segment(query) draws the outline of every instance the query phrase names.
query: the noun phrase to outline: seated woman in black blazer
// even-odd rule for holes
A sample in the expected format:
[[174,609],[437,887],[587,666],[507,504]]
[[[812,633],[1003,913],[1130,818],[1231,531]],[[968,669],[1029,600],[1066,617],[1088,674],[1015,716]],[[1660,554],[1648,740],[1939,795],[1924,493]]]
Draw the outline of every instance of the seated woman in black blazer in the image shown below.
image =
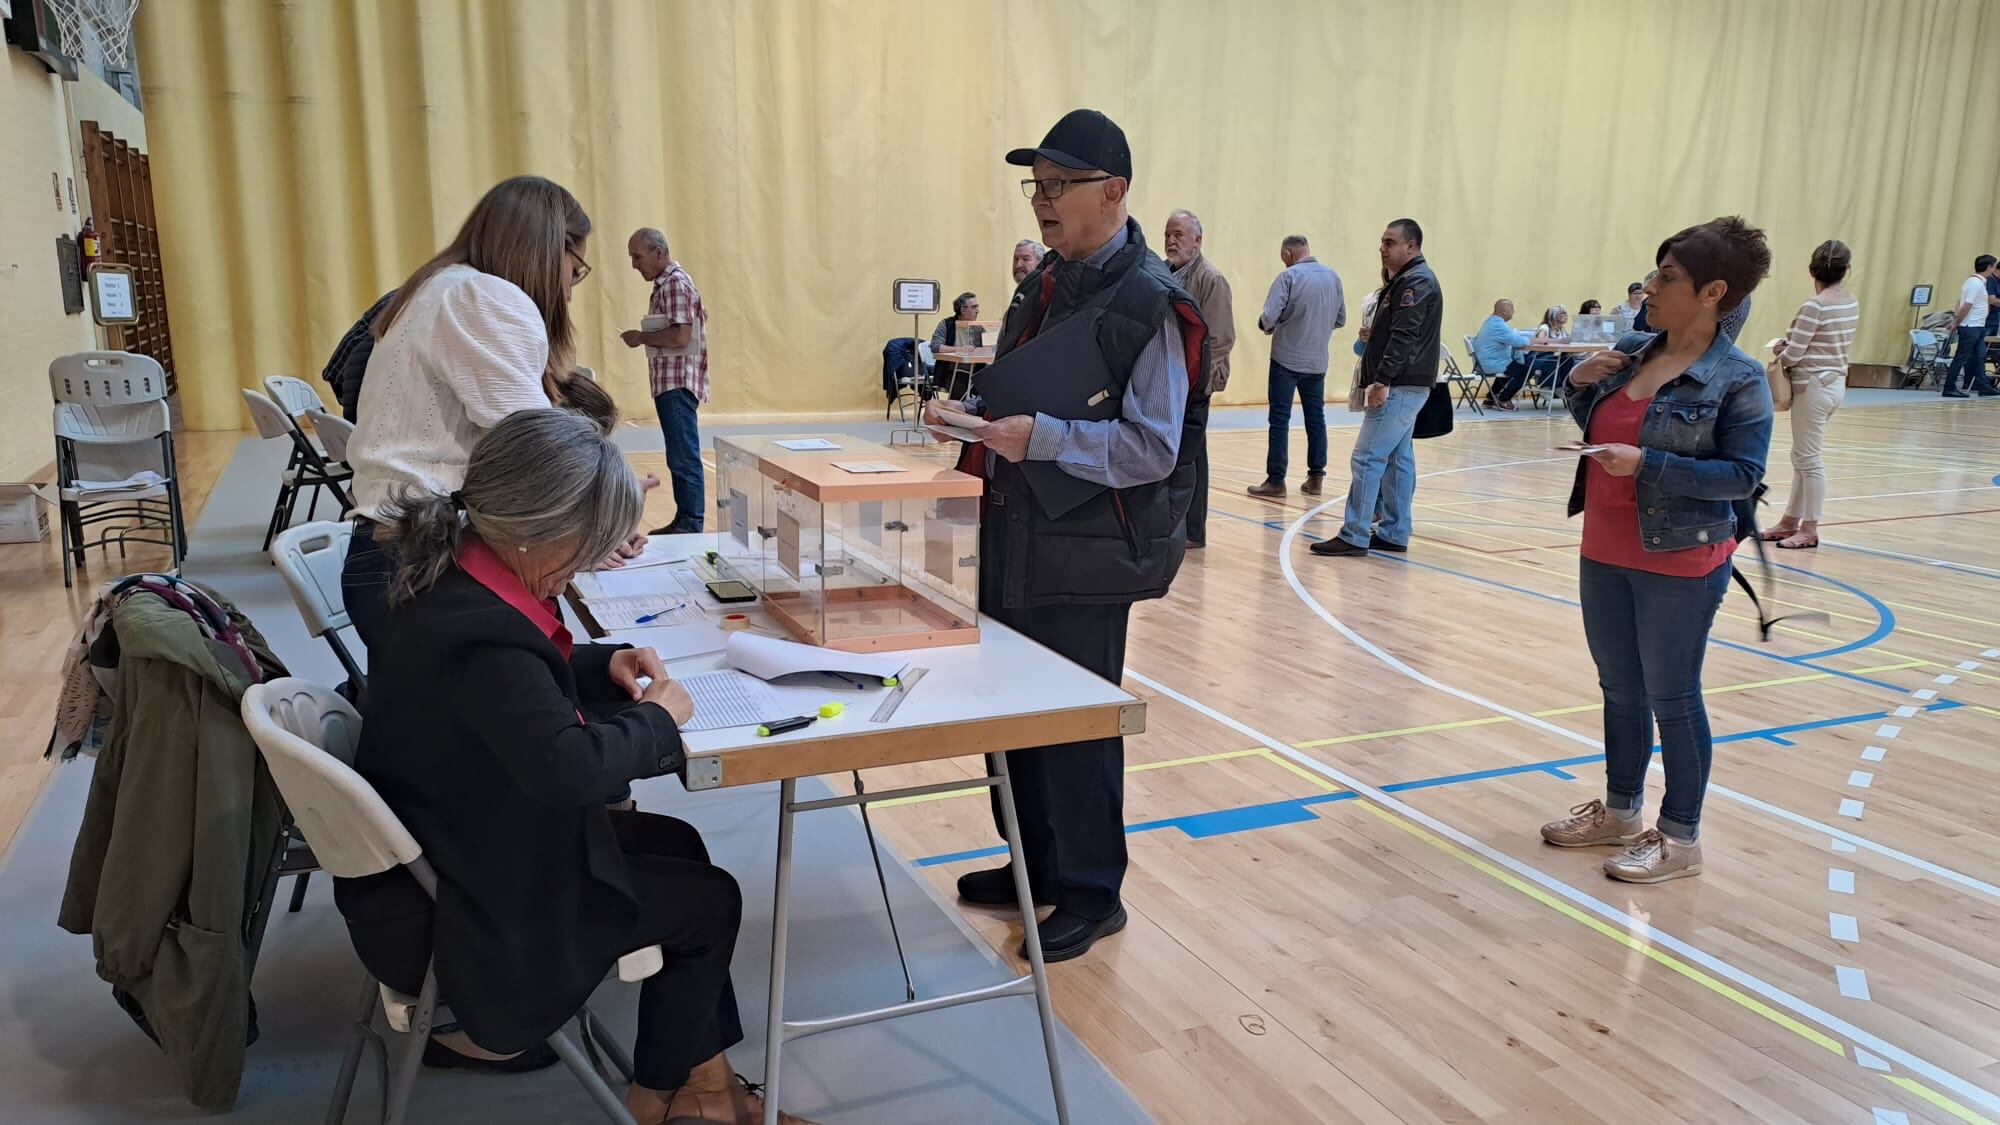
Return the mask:
[[338,901],[362,961],[390,987],[415,994],[434,951],[440,994],[463,1029],[464,1051],[427,1043],[429,1064],[521,1070],[546,1061],[540,1043],[577,1012],[623,953],[661,945],[666,967],[642,985],[629,1107],[636,1120],[752,1121],[762,1110],[753,1090],[736,1078],[722,1051],[743,1036],[729,970],[741,913],[740,892],[731,874],[711,864],[696,829],[671,817],[606,809],[603,796],[627,782],[676,771],[684,762],[678,727],[694,705],[650,649],[572,643],[552,598],[579,567],[607,558],[641,520],[641,490],[622,455],[590,420],[566,409],[515,412],[482,437],[472,455],[462,491],[448,497],[403,493],[377,533],[397,561],[387,613],[371,647],[369,706],[356,764],[417,839],[439,877],[435,904],[403,870],[337,885]]

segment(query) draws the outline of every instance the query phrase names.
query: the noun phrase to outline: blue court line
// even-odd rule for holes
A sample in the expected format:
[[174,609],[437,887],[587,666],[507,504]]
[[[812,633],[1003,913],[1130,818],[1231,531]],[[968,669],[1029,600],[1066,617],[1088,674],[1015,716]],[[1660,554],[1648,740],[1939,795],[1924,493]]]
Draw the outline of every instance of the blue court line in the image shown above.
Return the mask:
[[[1792,656],[1771,651],[1766,648],[1711,637],[1711,643],[1734,650],[1786,663],[1902,694],[1906,689],[1894,684],[1812,662],[1828,655],[1838,655],[1865,645],[1860,642],[1825,651]],[[1580,602],[1562,596],[1548,594],[1477,575],[1384,552],[1379,556],[1398,563],[1430,570],[1516,593],[1572,607],[1580,607]],[[1882,636],[1866,640],[1867,645],[1881,639],[1894,629],[1894,618],[1886,605],[1854,588],[1847,588],[1878,607],[1878,629]],[[1213,513],[1283,532],[1289,527],[1281,521],[1264,521],[1213,508]],[[1319,542],[1318,537],[1302,531],[1300,537]]]
[[[1357,797],[1352,791],[1343,790],[1275,801],[1138,822],[1125,826],[1127,835],[1173,828],[1181,830],[1190,839],[1203,839],[1314,820],[1311,807]],[[1396,793],[1532,773],[1547,773],[1564,780],[1577,779],[1566,768],[1601,763],[1602,752],[1381,785],[1383,792]],[[1759,729],[1714,737],[1715,745],[1767,739],[1785,745],[1795,745],[1781,736],[1807,731],[1878,721],[1892,714],[1887,710]],[[1005,845],[923,857],[913,861],[913,866],[925,867],[1004,855]],[[1960,702],[1941,699],[1925,707],[1924,711],[1946,711],[1966,706]]]
[[1871,594],[1847,582],[1809,570],[1781,563],[1768,563],[1771,567],[1816,579],[1849,593],[1862,600],[1878,613],[1877,628],[1867,636],[1842,646],[1806,655],[1811,659],[1822,659],[1868,648],[1890,636],[1896,628],[1897,619],[1889,606]]

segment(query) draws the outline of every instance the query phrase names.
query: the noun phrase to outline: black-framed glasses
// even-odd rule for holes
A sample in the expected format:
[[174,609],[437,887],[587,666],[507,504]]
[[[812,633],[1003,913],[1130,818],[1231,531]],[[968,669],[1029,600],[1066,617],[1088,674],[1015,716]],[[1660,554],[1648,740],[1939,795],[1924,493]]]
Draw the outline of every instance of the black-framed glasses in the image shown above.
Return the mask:
[[1043,179],[1028,179],[1020,181],[1024,196],[1032,200],[1038,193],[1043,197],[1050,200],[1059,199],[1070,185],[1091,183],[1105,181],[1117,177],[1107,174],[1097,176],[1069,179],[1052,177]]

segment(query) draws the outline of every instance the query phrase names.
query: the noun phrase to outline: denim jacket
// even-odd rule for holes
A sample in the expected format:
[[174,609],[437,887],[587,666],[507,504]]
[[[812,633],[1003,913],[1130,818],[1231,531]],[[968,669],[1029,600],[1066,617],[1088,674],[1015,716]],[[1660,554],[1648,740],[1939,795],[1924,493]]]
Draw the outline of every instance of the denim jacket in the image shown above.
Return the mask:
[[[1658,390],[1640,426],[1642,461],[1635,478],[1643,550],[1661,552],[1692,548],[1753,532],[1755,498],[1761,491],[1773,426],[1773,406],[1763,367],[1719,333],[1710,348],[1682,374]],[[1632,366],[1598,383],[1573,388],[1568,404],[1572,414],[1587,435],[1591,413],[1600,401],[1628,385],[1649,349],[1666,336],[1631,332],[1618,341],[1617,350],[1636,357]],[[1571,517],[1584,509],[1585,469],[1580,458],[1568,507]]]

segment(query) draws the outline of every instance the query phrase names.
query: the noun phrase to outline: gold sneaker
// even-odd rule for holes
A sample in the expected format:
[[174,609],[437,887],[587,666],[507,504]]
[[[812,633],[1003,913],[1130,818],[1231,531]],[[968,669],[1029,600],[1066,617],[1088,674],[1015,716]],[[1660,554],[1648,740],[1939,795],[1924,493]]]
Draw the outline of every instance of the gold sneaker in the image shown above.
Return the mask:
[[1655,829],[1648,829],[1624,851],[1604,862],[1604,870],[1609,877],[1627,882],[1650,884],[1698,874],[1702,871],[1702,852],[1698,841],[1684,843],[1664,835]]
[[1640,820],[1636,815],[1628,822],[1621,824],[1618,818],[1613,817],[1602,800],[1593,800],[1573,808],[1571,817],[1545,824],[1540,831],[1546,843],[1562,847],[1585,847],[1631,843],[1641,836]]

